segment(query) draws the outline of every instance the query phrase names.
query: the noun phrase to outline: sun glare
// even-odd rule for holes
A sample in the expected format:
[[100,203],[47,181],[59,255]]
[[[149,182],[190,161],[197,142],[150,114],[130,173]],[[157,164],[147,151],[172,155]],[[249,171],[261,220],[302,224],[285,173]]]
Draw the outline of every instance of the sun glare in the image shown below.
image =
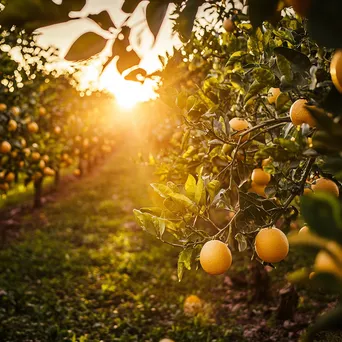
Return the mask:
[[125,110],[132,110],[138,103],[147,101],[158,97],[154,90],[156,86],[155,82],[151,80],[146,80],[143,84],[125,80],[116,70],[114,65],[110,65],[105,71],[98,81],[99,69],[96,65],[90,65],[85,68],[81,78],[81,87],[85,88],[98,83],[100,88],[109,90],[114,95],[119,106]]

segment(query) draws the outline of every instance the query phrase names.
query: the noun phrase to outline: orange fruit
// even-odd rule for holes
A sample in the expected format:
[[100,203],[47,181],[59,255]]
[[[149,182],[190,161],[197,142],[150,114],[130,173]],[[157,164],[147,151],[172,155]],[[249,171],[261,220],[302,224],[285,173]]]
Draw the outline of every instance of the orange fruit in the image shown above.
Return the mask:
[[268,94],[268,100],[269,104],[274,104],[276,101],[278,97],[281,93],[280,89],[278,88],[273,88],[273,87],[269,89]]
[[31,157],[33,161],[38,161],[40,158],[40,153],[36,152],[32,152]]
[[203,303],[201,299],[198,296],[194,295],[190,295],[185,299],[184,306],[184,313],[190,315],[195,315],[201,312],[203,308]]
[[49,162],[49,158],[50,159],[48,155],[44,155],[42,158],[44,162],[47,162],[45,163]]
[[28,148],[24,148],[23,151],[26,157],[27,157],[31,154],[31,150]]
[[226,244],[218,240],[212,240],[205,243],[201,250],[200,255],[200,263],[205,272],[212,275],[217,275],[222,274],[227,271],[230,267],[232,263],[232,255],[230,250]]
[[[292,123],[296,126],[301,125],[304,123],[308,124],[311,128],[316,126],[316,122],[314,118],[312,116],[310,112],[306,107],[310,107],[311,106],[307,106],[307,101],[304,99],[299,99],[293,103],[290,109],[290,116]],[[312,105],[311,108],[315,108]]]
[[0,111],[3,112],[1,111],[6,111],[7,109],[7,105],[3,103],[0,103]]
[[342,251],[341,246],[334,242],[329,242],[326,247],[337,259],[339,263],[337,263],[335,259],[326,251],[325,250],[321,250],[317,255],[315,261],[314,268],[316,272],[321,272],[332,273],[338,276],[338,277],[342,277],[342,269],[341,265],[338,264],[342,263]]
[[323,178],[319,178],[316,182],[316,183],[312,185],[312,190],[315,192],[324,192],[329,193],[337,197],[339,197],[339,188],[336,183],[329,179]]
[[16,121],[12,119],[10,121],[9,119],[8,126],[8,131],[13,132],[17,130],[17,126],[18,126]]
[[40,160],[39,163],[39,168],[43,170],[45,167],[45,161],[44,160]]
[[27,144],[25,139],[23,137],[20,141],[22,147],[26,147]]
[[172,340],[167,338],[164,338],[158,342],[176,342]]
[[7,174],[5,178],[6,181],[9,182],[9,183],[14,181],[15,179],[15,174],[12,172],[11,172]]
[[289,244],[288,240],[286,236],[282,231],[277,228],[273,227],[274,228],[265,228],[260,230],[257,235],[255,239],[255,250],[260,259],[266,262],[272,263],[276,263],[284,260],[288,253],[289,249]]
[[29,131],[29,132],[33,133],[37,133],[39,129],[39,128],[38,124],[34,122],[29,122],[31,123],[28,123],[27,127]]
[[12,108],[10,109],[13,115],[15,116],[19,116],[20,114],[20,108],[16,106],[12,106],[14,107],[10,107]]
[[258,185],[266,185],[270,182],[271,178],[271,175],[260,168],[258,168],[253,170],[251,178],[254,183]]
[[333,83],[338,91],[342,94],[342,49],[340,49],[335,52],[331,61],[330,68],[330,72]]
[[230,19],[229,20],[228,18],[224,20],[223,24],[223,28],[228,32],[233,32],[235,28],[234,22]]
[[61,132],[62,131],[60,127],[59,126],[55,126],[54,129],[54,133],[57,135],[59,135]]
[[303,193],[304,196],[309,195],[313,193],[312,189],[311,189],[307,187],[305,187]]
[[266,185],[259,185],[253,182],[252,182],[251,186],[248,190],[248,192],[256,193],[257,194],[262,197],[266,198],[266,192],[265,194]]
[[81,174],[81,170],[80,169],[76,169],[76,171],[75,169],[73,173],[74,175],[75,176],[80,176]]
[[309,279],[311,280],[315,277],[316,273],[315,272],[311,272],[309,275]]
[[[229,124],[234,133],[235,132],[242,132],[248,129],[249,128],[249,124],[247,120],[240,118],[235,117],[229,121]],[[245,134],[241,139],[242,142],[246,141],[249,139],[250,135],[251,134]],[[234,134],[233,137],[234,140],[238,141],[240,137],[240,135],[238,134]]]
[[1,184],[0,185],[0,190],[6,191],[5,192],[9,190],[9,184],[7,183],[3,183]]
[[11,144],[9,142],[5,141],[4,140],[1,144],[0,148],[0,152],[3,154],[6,154],[10,152],[12,148]]
[[44,107],[40,107],[39,110],[39,115],[41,116],[45,116],[47,112],[47,111]]
[[53,176],[55,175],[55,171],[49,167],[45,167],[43,171],[44,175],[47,176]]

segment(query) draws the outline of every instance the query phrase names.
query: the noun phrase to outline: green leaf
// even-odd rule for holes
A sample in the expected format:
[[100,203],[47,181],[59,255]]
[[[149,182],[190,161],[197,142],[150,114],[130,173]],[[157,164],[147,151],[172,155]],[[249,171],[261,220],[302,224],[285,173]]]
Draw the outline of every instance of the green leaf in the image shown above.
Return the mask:
[[275,77],[273,73],[268,69],[260,67],[261,68],[255,68],[253,71],[253,75],[256,81],[257,81],[261,84],[269,86],[271,86],[273,85],[275,81]]
[[311,63],[309,58],[304,54],[296,50],[283,47],[278,47],[274,49],[274,53],[278,55],[277,56],[281,55],[287,59],[292,65],[293,70],[298,72],[309,71],[310,68],[312,64]]
[[167,186],[163,184],[156,183],[152,183],[151,185],[155,192],[156,191],[161,197],[166,198],[170,198],[173,193],[173,191]]
[[291,64],[285,57],[279,54],[276,58],[277,65],[280,72],[285,78],[285,79],[287,82],[291,82],[293,79],[293,75],[292,71]]
[[209,182],[206,187],[210,197],[210,202],[213,202],[214,199],[218,193],[220,189],[220,182],[217,180],[213,180]]
[[187,180],[185,184],[185,190],[187,195],[190,199],[195,200],[195,194],[197,185],[196,184],[196,179],[190,174],[189,173]]
[[261,26],[263,22],[272,18],[276,12],[278,1],[276,0],[249,0],[248,4],[249,6],[248,13],[249,11],[249,17],[254,28]]
[[199,205],[201,204],[205,204],[205,189],[203,180],[201,176],[200,177],[199,175],[198,180],[195,193],[195,203]]
[[316,193],[316,194],[301,197],[301,213],[312,231],[318,235],[328,239],[334,240],[341,244],[342,244],[342,229],[341,208],[338,200],[329,194],[323,193]]
[[198,9],[200,5],[200,3],[196,0],[188,0],[186,3],[185,7],[179,16],[177,20],[179,27],[179,31],[181,35],[181,39],[184,43],[190,39],[194,23]]
[[184,272],[185,269],[191,270],[191,266],[194,248],[188,248],[181,251],[178,258],[178,278],[181,282]]
[[79,61],[86,60],[101,52],[105,48],[107,41],[105,38],[93,32],[87,32],[77,39],[73,44],[67,53],[65,59],[69,61]]
[[166,15],[169,4],[168,2],[151,2],[147,4],[146,13],[146,17],[148,25],[155,39],[156,39],[160,30],[162,24]]
[[265,87],[265,85],[261,83],[259,83],[256,79],[251,85],[248,91],[248,92],[245,97],[244,100],[245,103],[250,99],[261,92]]
[[198,208],[194,202],[184,195],[183,194],[173,193],[171,197],[171,198],[175,203],[180,205],[181,206],[185,209],[193,213],[197,213],[198,212]]

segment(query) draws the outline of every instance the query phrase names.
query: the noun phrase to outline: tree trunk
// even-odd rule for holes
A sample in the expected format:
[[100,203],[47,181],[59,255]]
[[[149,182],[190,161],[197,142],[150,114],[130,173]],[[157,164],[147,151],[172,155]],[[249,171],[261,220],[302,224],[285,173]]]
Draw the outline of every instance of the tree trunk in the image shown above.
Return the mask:
[[258,262],[254,262],[250,267],[251,277],[251,282],[250,280],[252,291],[253,291],[252,300],[254,301],[258,301],[258,302],[267,300],[270,296],[270,279],[268,274],[263,265]]
[[59,169],[55,171],[54,185],[55,189],[57,189],[59,185],[60,181],[60,171]]
[[40,178],[34,181],[34,208],[40,208],[42,205],[41,197],[42,195],[42,190],[43,178]]
[[279,291],[280,301],[279,305],[277,309],[277,319],[282,320],[288,320],[292,319],[296,310],[298,305],[299,297],[293,285],[291,284],[287,284],[286,286]]

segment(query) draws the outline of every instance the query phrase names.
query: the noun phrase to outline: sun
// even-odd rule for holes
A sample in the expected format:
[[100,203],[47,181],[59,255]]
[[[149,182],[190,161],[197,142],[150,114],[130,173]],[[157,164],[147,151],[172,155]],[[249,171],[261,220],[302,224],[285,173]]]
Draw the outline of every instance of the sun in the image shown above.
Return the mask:
[[125,80],[123,76],[118,73],[114,65],[109,65],[99,79],[99,67],[93,64],[89,65],[83,70],[81,78],[81,87],[86,88],[92,85],[97,85],[101,89],[106,89],[113,94],[118,105],[125,110],[131,110],[139,103],[148,101],[152,99],[156,99],[157,95],[155,91],[156,87],[156,82],[147,79],[143,84],[136,82]]

